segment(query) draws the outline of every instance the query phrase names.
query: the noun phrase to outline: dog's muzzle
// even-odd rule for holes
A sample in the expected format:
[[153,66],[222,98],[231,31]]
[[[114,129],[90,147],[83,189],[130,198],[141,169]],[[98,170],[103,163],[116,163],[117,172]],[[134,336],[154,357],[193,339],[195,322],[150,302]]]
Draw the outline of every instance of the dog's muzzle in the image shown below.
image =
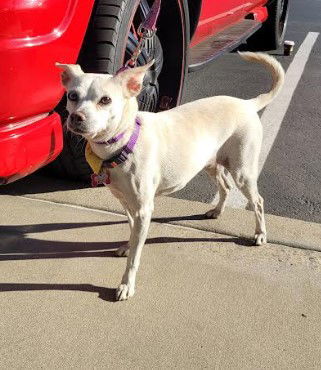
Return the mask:
[[68,128],[76,133],[85,133],[86,131],[86,127],[85,122],[86,124],[86,118],[84,114],[80,112],[75,112],[71,114],[70,114],[68,122]]

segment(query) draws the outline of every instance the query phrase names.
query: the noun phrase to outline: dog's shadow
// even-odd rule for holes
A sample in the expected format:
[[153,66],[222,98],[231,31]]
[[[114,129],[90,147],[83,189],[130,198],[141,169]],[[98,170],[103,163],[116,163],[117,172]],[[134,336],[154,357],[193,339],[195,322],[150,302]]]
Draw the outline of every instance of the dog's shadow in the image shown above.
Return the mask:
[[43,291],[41,290],[50,291],[54,290],[61,291],[79,291],[84,292],[97,293],[99,298],[105,301],[116,302],[116,289],[104,287],[97,286],[90,284],[51,284],[29,283],[0,283],[0,292],[25,291]]
[[[0,226],[0,261],[19,260],[46,259],[56,258],[115,257],[115,250],[128,241],[104,242],[53,241],[30,237],[30,234],[36,234],[44,232],[90,227],[109,226],[128,223],[123,221],[78,223],[67,223],[24,225]],[[106,301],[115,302],[115,289],[102,287],[89,284],[59,284],[15,283],[0,283],[0,292],[14,291],[57,290],[66,291],[80,291],[84,292],[97,293],[99,298]],[[254,245],[248,240],[234,237],[204,238],[202,237],[196,238],[170,237],[165,236],[161,237],[147,238],[146,245],[154,244],[175,243],[187,243],[206,242],[210,243],[219,242],[233,243],[247,247]],[[159,223],[164,223],[177,220],[199,220],[204,218],[204,215],[189,215],[191,216],[160,218],[156,218],[152,221]]]

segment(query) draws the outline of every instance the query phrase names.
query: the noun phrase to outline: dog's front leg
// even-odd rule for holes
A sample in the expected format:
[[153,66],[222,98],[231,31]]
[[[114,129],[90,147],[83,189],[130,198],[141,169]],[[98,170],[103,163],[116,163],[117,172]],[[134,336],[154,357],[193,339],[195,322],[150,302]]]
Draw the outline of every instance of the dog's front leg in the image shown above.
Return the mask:
[[[134,222],[133,218],[126,202],[125,201],[120,199],[120,201],[124,208],[125,212],[127,216],[130,229],[130,234],[132,233]],[[120,246],[115,252],[117,256],[122,257],[128,256],[129,248],[129,242],[128,242],[125,244]]]
[[125,300],[134,295],[135,289],[135,284],[137,271],[139,266],[141,257],[142,249],[146,240],[147,235],[151,220],[153,209],[153,203],[142,205],[133,215],[133,229],[132,227],[129,243],[129,254],[127,260],[127,264],[125,272],[123,276],[122,281],[116,292],[116,296],[117,300]]

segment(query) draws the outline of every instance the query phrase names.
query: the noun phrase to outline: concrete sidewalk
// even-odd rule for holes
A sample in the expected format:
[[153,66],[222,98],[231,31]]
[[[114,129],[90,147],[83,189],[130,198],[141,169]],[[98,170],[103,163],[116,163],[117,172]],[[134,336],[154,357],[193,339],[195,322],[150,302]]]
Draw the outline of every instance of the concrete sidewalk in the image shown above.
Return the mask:
[[[127,302],[114,302],[115,289],[119,283],[126,263],[125,258],[115,258],[113,251],[128,238],[128,227],[119,207],[104,189],[59,190],[44,193],[36,192],[34,183],[34,195],[1,195],[0,238],[0,313],[0,369],[109,368],[113,369],[190,368],[241,369],[275,368],[282,369],[315,369],[321,367],[321,321],[320,316],[321,294],[321,256],[319,252],[321,236],[321,225],[268,216],[268,229],[274,242],[262,247],[251,247],[251,242],[243,237],[252,237],[254,222],[252,212],[228,210],[221,220],[203,220],[201,215],[209,205],[169,198],[160,198],[157,202],[155,216],[143,254],[141,267],[138,274],[136,295]],[[16,184],[11,193],[20,187]]]

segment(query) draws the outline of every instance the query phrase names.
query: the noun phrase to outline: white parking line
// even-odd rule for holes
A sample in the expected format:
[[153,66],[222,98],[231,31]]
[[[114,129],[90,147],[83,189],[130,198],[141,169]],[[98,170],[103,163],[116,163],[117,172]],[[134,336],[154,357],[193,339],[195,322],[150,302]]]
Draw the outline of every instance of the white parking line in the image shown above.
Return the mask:
[[[274,143],[281,126],[283,120],[291,102],[294,93],[303,73],[313,47],[319,35],[319,32],[309,32],[294,57],[286,72],[285,81],[284,85],[278,96],[264,111],[261,117],[264,132],[262,148],[259,163],[259,172],[260,174]],[[229,194],[227,205],[233,208],[242,208],[246,205],[246,201],[243,195],[234,187]],[[218,199],[218,195],[217,193],[212,203],[216,203]]]

